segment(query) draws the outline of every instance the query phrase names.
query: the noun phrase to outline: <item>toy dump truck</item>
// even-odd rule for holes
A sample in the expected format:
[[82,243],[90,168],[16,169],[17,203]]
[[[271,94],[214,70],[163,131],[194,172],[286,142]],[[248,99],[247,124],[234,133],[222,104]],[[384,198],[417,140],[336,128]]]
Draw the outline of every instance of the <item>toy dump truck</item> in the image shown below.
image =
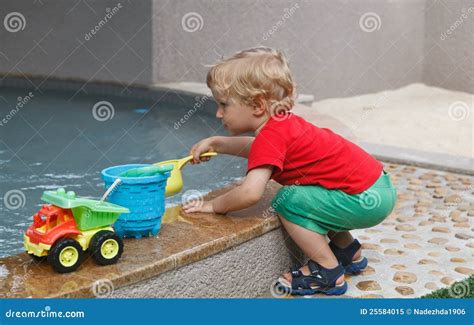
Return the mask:
[[45,191],[41,198],[45,203],[33,217],[33,224],[29,226],[24,236],[24,246],[27,252],[33,259],[38,260],[46,259],[56,272],[63,273],[75,271],[83,261],[87,250],[98,265],[107,265],[116,263],[123,253],[123,243],[112,227],[114,223],[122,213],[129,213],[128,209],[115,204],[86,198],[80,198],[72,191],[67,192],[62,187],[55,191]]

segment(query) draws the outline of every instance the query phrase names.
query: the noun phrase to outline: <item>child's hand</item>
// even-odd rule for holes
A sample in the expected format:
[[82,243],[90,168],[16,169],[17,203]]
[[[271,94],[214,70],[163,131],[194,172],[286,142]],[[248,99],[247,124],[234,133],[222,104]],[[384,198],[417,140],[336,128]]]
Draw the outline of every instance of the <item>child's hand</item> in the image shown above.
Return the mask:
[[199,212],[208,213],[214,213],[214,210],[212,206],[212,202],[208,201],[192,200],[192,201],[185,203],[182,208],[183,208],[184,212],[189,213]]
[[200,157],[202,154],[211,151],[215,151],[215,149],[213,143],[214,139],[215,138],[211,137],[210,138],[206,138],[202,140],[197,143],[191,148],[190,153],[193,157],[191,164],[198,164],[202,161],[206,161],[210,160],[211,157]]

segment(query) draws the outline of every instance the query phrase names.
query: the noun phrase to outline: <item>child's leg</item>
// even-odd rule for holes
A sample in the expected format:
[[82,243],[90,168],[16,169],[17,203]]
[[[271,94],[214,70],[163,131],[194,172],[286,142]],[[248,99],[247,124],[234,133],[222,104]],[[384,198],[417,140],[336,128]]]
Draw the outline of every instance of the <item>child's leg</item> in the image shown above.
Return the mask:
[[[332,269],[338,266],[339,264],[336,258],[330,248],[324,235],[322,235],[290,222],[283,217],[279,216],[284,227],[293,240],[310,259],[316,262],[325,268]],[[300,269],[306,276],[310,273],[308,266],[304,266]],[[291,275],[289,272],[284,274],[285,279],[291,282]],[[335,282],[339,284],[344,282],[344,274]]]
[[[333,242],[340,248],[344,248],[351,244],[354,240],[353,236],[351,235],[349,231],[339,232],[329,231],[328,234],[328,238]],[[353,261],[358,260],[361,256],[361,247],[355,254],[352,258]]]

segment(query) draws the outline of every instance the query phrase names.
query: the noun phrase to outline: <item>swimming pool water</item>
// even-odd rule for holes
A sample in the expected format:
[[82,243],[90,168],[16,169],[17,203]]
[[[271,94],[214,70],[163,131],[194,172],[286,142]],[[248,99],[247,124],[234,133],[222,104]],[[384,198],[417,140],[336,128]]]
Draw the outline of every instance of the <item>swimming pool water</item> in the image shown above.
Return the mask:
[[[37,211],[42,203],[40,198],[43,191],[62,187],[74,191],[81,196],[100,197],[104,192],[100,171],[104,168],[115,165],[137,163],[150,163],[184,157],[196,141],[209,136],[228,134],[213,114],[198,110],[181,123],[177,124],[191,108],[184,105],[172,105],[154,101],[115,96],[77,94],[67,91],[36,91],[26,89],[0,88],[0,167],[0,257],[16,254],[23,251],[23,233],[31,222],[33,213]],[[183,168],[184,186],[182,193],[167,199],[167,207],[179,203],[184,192],[205,193],[233,182],[245,174],[245,159],[221,155],[206,163]],[[30,90],[34,96],[25,102]],[[93,109],[98,102],[108,102],[97,106]]]

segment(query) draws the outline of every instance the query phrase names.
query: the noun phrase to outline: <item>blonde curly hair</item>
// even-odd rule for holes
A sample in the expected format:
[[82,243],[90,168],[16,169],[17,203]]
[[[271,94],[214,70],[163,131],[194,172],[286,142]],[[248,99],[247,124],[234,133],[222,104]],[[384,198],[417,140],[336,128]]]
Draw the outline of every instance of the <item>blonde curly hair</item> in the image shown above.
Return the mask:
[[232,56],[212,65],[207,75],[207,84],[215,97],[226,98],[230,96],[238,99],[245,104],[251,106],[257,104],[260,99],[264,100],[271,115],[288,111],[293,108],[296,95],[296,87],[287,60],[281,52],[267,47],[256,47],[237,52]]

